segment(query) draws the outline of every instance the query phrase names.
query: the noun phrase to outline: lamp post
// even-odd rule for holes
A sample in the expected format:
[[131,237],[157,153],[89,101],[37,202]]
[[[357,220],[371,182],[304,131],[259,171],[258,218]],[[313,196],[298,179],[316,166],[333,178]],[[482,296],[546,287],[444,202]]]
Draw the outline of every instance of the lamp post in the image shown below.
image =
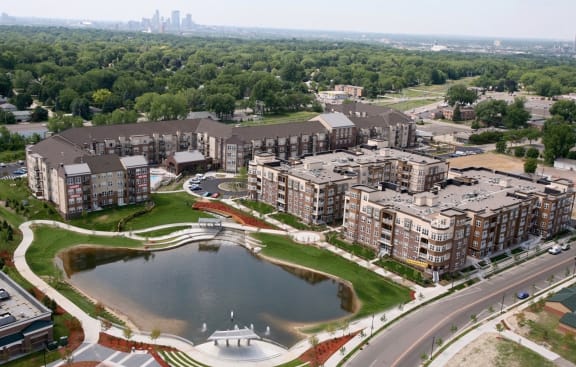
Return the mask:
[[504,303],[505,297],[505,293],[503,293],[501,304],[500,314],[502,314],[503,310]]
[[44,342],[43,355],[43,367],[46,367],[47,363],[46,365],[46,354],[47,346],[47,342]]
[[374,324],[374,320],[375,314],[372,315],[371,326],[371,332],[370,336],[371,338],[373,334]]
[[431,349],[430,358],[432,358],[434,349],[435,340],[435,336],[433,336],[432,341]]
[[574,257],[575,263],[573,274],[573,278],[576,277],[576,256]]

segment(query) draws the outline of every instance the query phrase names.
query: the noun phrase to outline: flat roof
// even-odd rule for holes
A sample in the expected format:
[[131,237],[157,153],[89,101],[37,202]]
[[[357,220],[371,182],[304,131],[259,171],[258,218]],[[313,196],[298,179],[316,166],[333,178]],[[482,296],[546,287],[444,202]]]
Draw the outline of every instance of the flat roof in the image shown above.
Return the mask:
[[196,151],[189,151],[175,152],[174,155],[174,160],[179,163],[193,162],[206,160],[205,159],[205,157],[199,151],[195,150]]
[[[448,209],[454,209],[464,211],[474,211],[479,212],[484,210],[491,212],[524,201],[524,199],[508,194],[517,193],[544,193],[544,189],[551,186],[482,170],[472,170],[465,171],[460,177],[473,178],[477,183],[470,185],[463,184],[459,186],[455,184],[451,184],[440,190],[436,195],[429,192],[412,195],[391,190],[385,190],[379,196],[378,204],[391,207],[395,210],[423,217],[437,214]],[[416,204],[414,199],[421,195],[432,196],[437,204],[432,206]]]
[[351,127],[355,127],[355,125],[347,116],[343,114],[338,112],[328,113],[322,114],[317,117],[333,128]]
[[52,314],[50,310],[37,300],[28,292],[22,288],[0,270],[0,286],[9,296],[9,298],[5,298],[0,303],[0,315],[1,319],[0,326],[0,331],[3,326],[12,327],[12,324],[25,321],[34,318],[48,314]]
[[245,328],[241,329],[230,330],[220,331],[215,331],[208,339],[209,341],[218,340],[226,340],[249,339],[260,339],[260,337],[249,328]]
[[132,156],[120,157],[120,160],[125,168],[144,166],[147,166],[148,164],[147,160],[141,155],[135,155],[137,156]]
[[66,175],[73,175],[71,176],[80,175],[87,175],[91,174],[91,171],[87,163],[81,163],[79,164],[75,164],[65,165],[64,167],[64,171]]

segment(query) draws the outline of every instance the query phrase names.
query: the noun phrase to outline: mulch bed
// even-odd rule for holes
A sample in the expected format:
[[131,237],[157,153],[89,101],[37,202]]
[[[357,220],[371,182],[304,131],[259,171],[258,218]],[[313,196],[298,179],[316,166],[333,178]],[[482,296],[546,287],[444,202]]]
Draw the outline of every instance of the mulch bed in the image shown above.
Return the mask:
[[220,202],[206,201],[198,201],[191,207],[194,209],[217,213],[230,216],[238,223],[264,229],[275,229],[275,227],[263,221],[253,217],[241,211],[231,207],[225,204]]
[[303,362],[309,362],[311,366],[316,367],[321,366],[335,353],[339,352],[342,347],[350,340],[358,334],[358,332],[350,334],[336,338],[320,343],[316,347],[316,351],[312,348],[308,350],[299,357],[299,360]]

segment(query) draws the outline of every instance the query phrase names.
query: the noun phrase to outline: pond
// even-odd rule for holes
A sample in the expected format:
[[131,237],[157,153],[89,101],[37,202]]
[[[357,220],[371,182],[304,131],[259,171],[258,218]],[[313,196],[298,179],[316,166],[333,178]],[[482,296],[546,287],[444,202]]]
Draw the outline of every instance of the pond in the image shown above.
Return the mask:
[[197,243],[192,243],[172,250],[152,253],[134,250],[87,247],[82,246],[71,249],[60,255],[65,270],[70,282],[83,292],[119,313],[125,315],[140,329],[149,331],[155,329],[189,339],[196,344],[203,343],[213,331],[231,329],[237,327],[253,327],[257,334],[289,347],[300,339],[293,326],[320,322],[345,317],[354,311],[356,303],[354,292],[341,282],[317,273],[289,266],[273,264],[254,255],[244,248],[227,241],[214,240]]

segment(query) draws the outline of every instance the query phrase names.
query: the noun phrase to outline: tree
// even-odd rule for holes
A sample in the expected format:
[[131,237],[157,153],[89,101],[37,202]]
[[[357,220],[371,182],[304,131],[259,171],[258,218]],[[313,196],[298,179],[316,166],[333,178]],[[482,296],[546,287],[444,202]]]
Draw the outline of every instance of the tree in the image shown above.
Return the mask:
[[451,106],[455,106],[457,104],[465,105],[474,103],[478,97],[474,90],[469,90],[465,85],[461,84],[457,84],[450,87],[447,91],[445,98],[446,102]]
[[496,324],[496,330],[497,330],[500,335],[504,329],[504,328],[501,322],[500,322]]
[[524,157],[526,153],[526,149],[522,146],[519,146],[514,148],[514,156],[519,158],[523,158]]
[[557,115],[562,117],[565,121],[572,122],[576,121],[576,102],[572,100],[559,100],[552,105],[549,111],[552,115]]
[[39,106],[32,111],[31,116],[31,122],[36,122],[47,121],[49,116],[48,110],[45,109]]
[[319,365],[318,360],[318,353],[317,349],[319,344],[319,340],[317,336],[315,335],[313,335],[309,337],[309,342],[313,349],[314,357],[315,364],[313,365],[317,366]]
[[455,107],[454,106],[453,119],[451,119],[455,122],[463,121],[462,120],[462,116],[459,103],[458,105],[457,103]]
[[153,328],[150,334],[150,339],[154,342],[160,337],[161,333],[160,329],[156,328]]
[[220,119],[225,120],[230,119],[233,115],[235,107],[235,101],[234,97],[229,94],[218,93],[214,95],[208,96],[206,100],[207,108],[215,113]]
[[70,112],[71,112],[73,116],[79,116],[86,120],[90,120],[91,118],[91,113],[89,103],[87,99],[83,98],[75,98],[70,105]]
[[502,139],[496,143],[495,149],[496,147],[496,152],[503,154],[506,152],[507,146],[506,140]]
[[186,101],[181,95],[163,94],[154,98],[150,107],[150,111],[148,114],[149,119],[153,121],[172,120],[185,118],[188,112],[188,109],[186,105]]
[[503,118],[503,122],[506,127],[510,129],[515,129],[526,126],[527,122],[530,118],[530,114],[524,107],[525,103],[523,99],[516,98],[514,102],[507,106],[505,114]]
[[293,61],[288,61],[290,62],[285,63],[283,67],[280,70],[280,76],[283,80],[295,83],[304,81],[305,76],[305,72],[304,67],[300,64]]
[[535,173],[537,168],[538,163],[536,158],[527,158],[524,163],[524,172],[527,173]]
[[501,100],[486,100],[479,103],[475,106],[476,119],[484,123],[489,126],[497,126],[501,124],[503,117],[506,113],[507,105],[505,101]]
[[131,328],[127,326],[123,330],[123,335],[126,340],[130,341],[133,336],[133,332]]
[[525,156],[528,158],[538,158],[540,154],[539,150],[538,149],[534,147],[531,147],[527,149]]
[[0,110],[0,124],[15,124],[16,122],[16,120],[13,114],[9,111],[5,111],[1,109]]
[[17,110],[25,110],[32,104],[33,100],[31,96],[29,94],[25,93],[20,93],[16,95],[10,101],[16,106]]
[[103,107],[104,105],[112,96],[113,95],[111,91],[107,89],[97,89],[92,95],[92,99],[96,105],[96,106]]
[[561,117],[553,117],[546,121],[544,127],[542,141],[545,147],[543,154],[545,162],[552,165],[555,159],[561,157],[566,157],[576,142],[576,135],[573,127],[570,123],[566,123]]

